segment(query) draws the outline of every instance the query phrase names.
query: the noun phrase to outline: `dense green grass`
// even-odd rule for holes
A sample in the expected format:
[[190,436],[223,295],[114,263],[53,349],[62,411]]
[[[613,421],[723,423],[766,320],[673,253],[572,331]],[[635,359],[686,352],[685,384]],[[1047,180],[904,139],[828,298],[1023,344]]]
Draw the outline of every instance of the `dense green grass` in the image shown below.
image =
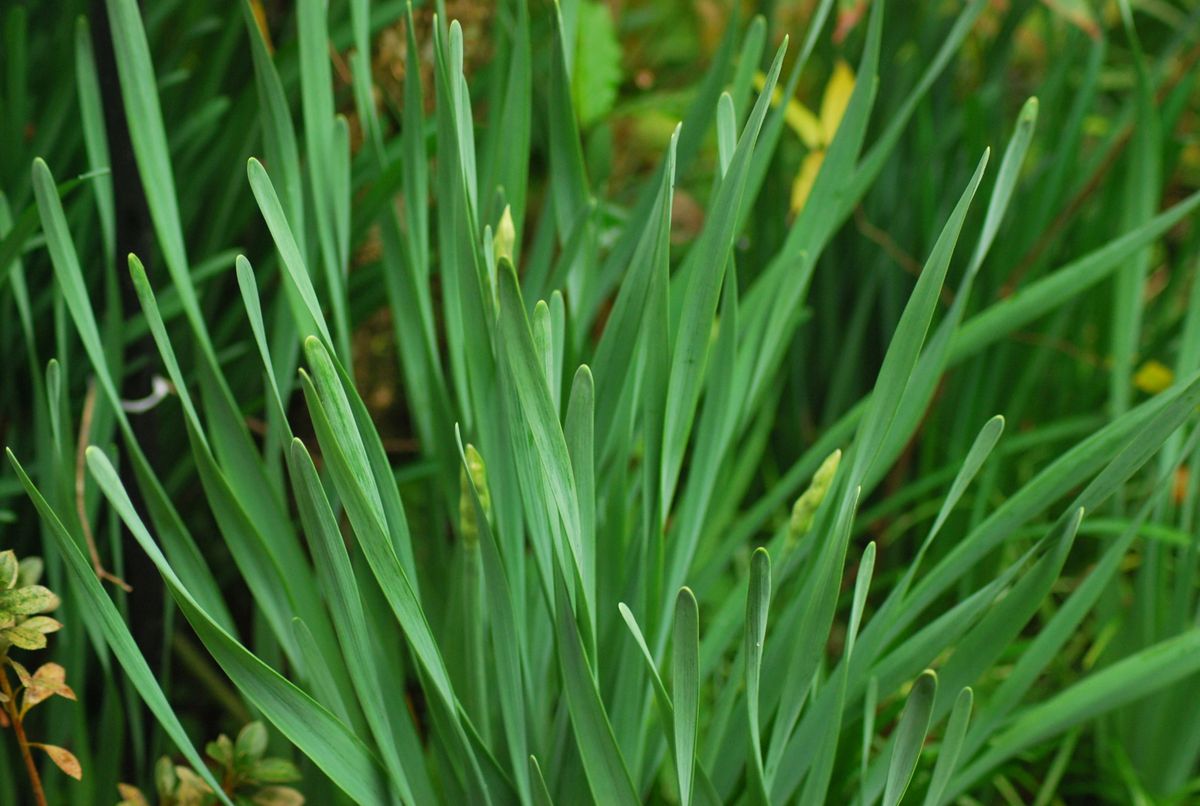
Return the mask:
[[[593,0],[424,8],[356,0],[203,9],[190,3],[107,0],[47,19],[18,2],[5,9],[0,110],[0,438],[10,449],[0,482],[0,548],[44,557],[64,627],[43,654],[64,665],[79,702],[54,699],[29,718],[39,735],[79,756],[81,783],[43,764],[49,802],[112,804],[121,780],[151,793],[162,754],[219,786],[224,771],[270,786],[261,728],[204,745],[259,718],[271,728],[270,755],[294,759],[309,803],[1186,803],[1200,795],[1197,491],[1200,313],[1195,67],[1200,13],[1181,3],[1113,3],[1112,14],[1070,18],[1071,3],[874,1],[854,25],[855,3],[780,3],[768,19],[725,8],[714,48],[689,3],[633,4],[616,18]],[[858,76],[830,142],[798,141],[786,98],[816,99],[839,58]],[[1,731],[0,803],[30,802],[15,742]],[[803,205],[794,210],[792,181],[815,148],[824,155]]]

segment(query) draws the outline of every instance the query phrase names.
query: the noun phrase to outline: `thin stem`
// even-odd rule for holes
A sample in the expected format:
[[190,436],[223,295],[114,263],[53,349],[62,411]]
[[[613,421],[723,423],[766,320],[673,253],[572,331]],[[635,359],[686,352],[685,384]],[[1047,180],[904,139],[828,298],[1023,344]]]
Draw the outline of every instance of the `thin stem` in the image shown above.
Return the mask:
[[23,717],[16,705],[16,698],[7,676],[7,670],[0,664],[0,687],[7,699],[4,707],[10,719],[29,776],[32,789],[38,806],[48,806],[36,765],[34,762],[23,724]]
[[86,450],[90,442],[90,434],[96,399],[96,388],[94,380],[89,380],[87,391],[81,416],[76,455],[76,466],[75,487],[77,512],[94,571],[99,579],[109,581],[121,588],[127,593],[132,592],[132,587],[123,580],[108,571],[102,564],[86,510],[85,486],[86,480]]

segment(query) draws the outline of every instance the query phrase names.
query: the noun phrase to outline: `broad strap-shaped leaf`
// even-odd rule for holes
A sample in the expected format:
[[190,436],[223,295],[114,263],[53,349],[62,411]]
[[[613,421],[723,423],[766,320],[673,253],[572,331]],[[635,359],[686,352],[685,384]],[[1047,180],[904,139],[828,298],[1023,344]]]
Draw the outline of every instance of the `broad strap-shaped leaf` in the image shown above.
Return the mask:
[[931,670],[926,670],[913,684],[896,730],[896,738],[890,763],[883,801],[884,806],[897,806],[907,789],[917,765],[930,724],[934,700],[938,685],[938,676]]
[[1003,652],[1018,636],[1049,594],[1065,563],[1084,515],[1084,510],[1081,506],[1071,514],[1061,536],[1030,569],[957,646],[954,653],[943,666],[940,675],[946,686],[935,708],[935,715],[939,717],[949,709],[950,703],[944,692],[958,690],[975,682],[976,678],[997,661]]
[[[541,475],[566,532],[566,547],[573,567],[563,570],[567,578],[583,577],[582,524],[576,483],[567,442],[557,417],[541,361],[536,349],[515,271],[507,260],[501,259],[498,266],[500,307],[499,325],[500,351],[532,439]],[[583,613],[594,614],[593,604],[585,597]]]
[[564,693],[574,733],[588,783],[596,802],[606,804],[638,804],[639,800],[613,732],[586,656],[578,625],[570,604],[561,570],[555,567],[555,615],[558,658]]
[[565,419],[564,432],[575,482],[580,518],[580,563],[581,579],[589,601],[596,602],[596,489],[594,443],[594,420],[595,388],[591,371],[586,364],[579,367],[572,382]]
[[923,345],[964,221],[989,159],[990,149],[983,154],[972,177],[937,239],[893,334],[876,380],[867,410],[856,434],[854,455],[849,475],[851,488],[861,483],[900,407],[902,397]]
[[873,574],[876,554],[876,543],[870,542],[862,554],[855,583],[845,647],[845,655],[840,672],[827,687],[835,689],[837,694],[833,699],[832,713],[823,720],[825,725],[818,750],[801,796],[802,802],[811,803],[826,802],[842,729],[845,701],[851,667],[847,661],[854,653],[858,630],[861,623]]
[[286,201],[286,219],[300,232],[305,231],[304,218],[303,185],[299,156],[293,123],[284,88],[277,70],[265,43],[252,7],[253,0],[241,0],[240,5],[249,40],[259,102],[259,114],[262,122],[264,154],[268,164],[272,165],[280,175]]
[[251,189],[279,251],[287,276],[296,290],[303,305],[302,310],[292,311],[302,334],[318,334],[328,346],[332,344],[332,338],[322,311],[306,264],[304,260],[296,237],[283,210],[273,184],[265,169],[257,159],[251,158],[246,165]]
[[695,597],[691,590],[685,587],[680,590],[676,598],[676,610],[673,634],[672,688],[673,696],[676,761],[681,806],[691,806],[699,712],[699,674],[698,663],[699,641],[699,623],[698,608]]
[[297,12],[302,111],[309,183],[317,227],[318,242],[334,320],[337,353],[342,361],[349,362],[349,319],[346,300],[345,273],[348,268],[344,260],[349,244],[343,242],[337,220],[338,210],[348,208],[349,200],[339,182],[338,169],[339,160],[348,157],[348,151],[343,151],[337,136],[325,4],[317,0],[299,0]]
[[178,198],[159,98],[155,72],[141,15],[136,0],[106,0],[115,58],[121,89],[122,102],[148,208],[166,263],[186,316],[204,350],[212,351],[189,269],[178,205]]
[[397,745],[384,702],[384,679],[374,661],[374,649],[365,617],[358,587],[344,542],[311,458],[302,442],[294,439],[287,457],[296,501],[317,565],[327,570],[332,584],[327,592],[331,599],[330,608],[337,616],[333,621],[343,652],[351,662],[347,664],[364,715],[382,755],[382,759],[403,800],[411,802],[415,797],[408,777],[411,772],[425,798],[432,795],[424,772],[422,758],[403,758]]
[[766,550],[760,547],[754,551],[751,559],[750,580],[747,599],[745,639],[747,716],[750,735],[750,768],[747,774],[752,776],[750,784],[752,797],[757,790],[757,797],[765,803],[766,799],[760,726],[759,695],[762,661],[771,591],[771,567],[770,558]]
[[227,474],[218,467],[191,397],[144,270],[139,260],[132,254],[129,259],[131,278],[153,337],[184,409],[187,431],[200,477],[214,515],[239,568],[282,644],[295,661],[299,661],[290,622],[293,614],[303,619],[321,649],[316,659],[324,665],[326,657],[332,660],[331,671],[338,684],[348,684],[347,674],[336,653],[332,630],[326,614],[315,597],[316,583],[312,571],[297,545],[288,541],[288,535],[274,534],[268,540],[265,524],[255,520],[244,504],[245,496],[239,496]]
[[[496,665],[494,670],[504,733],[518,793],[527,800],[536,789],[536,783],[531,781],[526,751],[528,745],[527,722],[528,716],[517,612],[510,583],[491,524],[483,506],[474,477],[469,471],[464,474],[479,533],[480,551],[483,562],[484,586]],[[468,467],[467,455],[459,438],[459,452],[464,468]]]
[[[634,615],[624,603],[619,603],[618,608],[621,616],[636,644],[650,679],[655,702],[663,727],[663,731],[669,754],[673,760],[677,757],[677,738],[675,728],[676,719],[671,696],[667,691],[641,629]],[[692,790],[693,802],[703,803],[707,806],[718,806],[722,801],[698,757],[693,764],[693,785]]]
[[531,797],[531,802],[537,806],[554,806],[552,799],[535,756],[530,755],[528,759],[529,775],[533,782],[533,789]]
[[941,806],[943,794],[956,767],[963,745],[970,718],[973,702],[973,690],[969,687],[964,687],[957,696],[943,735],[941,745],[924,802],[925,806]]
[[413,647],[414,653],[429,674],[435,689],[448,707],[453,707],[455,699],[445,666],[413,586],[398,558],[386,525],[374,480],[366,469],[365,452],[344,398],[344,390],[322,345],[311,336],[306,345],[314,375],[302,375],[303,387],[316,433],[335,485],[365,556],[382,590]]

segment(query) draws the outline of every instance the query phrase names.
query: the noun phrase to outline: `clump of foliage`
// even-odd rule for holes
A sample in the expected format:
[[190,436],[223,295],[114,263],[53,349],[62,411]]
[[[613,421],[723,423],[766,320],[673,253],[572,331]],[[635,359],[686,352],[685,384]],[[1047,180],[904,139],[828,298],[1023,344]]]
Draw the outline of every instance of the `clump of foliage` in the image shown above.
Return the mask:
[[[57,663],[49,662],[38,666],[33,673],[10,655],[11,649],[38,650],[47,647],[46,635],[61,630],[62,623],[44,614],[56,609],[60,603],[58,596],[38,583],[44,567],[39,557],[27,557],[19,561],[13,550],[0,551],[0,728],[9,728],[14,735],[27,772],[34,797],[39,806],[44,806],[47,802],[32,750],[40,750],[63,772],[78,780],[82,778],[81,764],[72,753],[63,747],[29,740],[26,730],[26,719],[31,709],[55,695],[74,701],[77,696],[66,682],[66,670]],[[16,678],[16,685],[9,679],[10,669]]]
[[[297,798],[273,782],[302,770],[310,803],[970,803],[976,800],[1186,802],[1200,787],[1200,720],[1186,720],[1200,675],[1197,514],[1200,486],[1200,240],[1193,65],[1200,12],[1166,3],[1063,16],[1054,3],[805,3],[746,20],[735,3],[698,61],[706,31],[662,19],[669,2],[615,18],[601,2],[449,4],[244,0],[233,19],[178,1],[104,0],[102,25],[30,27],[25,11],[6,12],[10,62],[4,102],[41,125],[1,131],[0,261],[5,375],[27,381],[1,388],[8,462],[0,493],[20,546],[47,547],[51,579],[69,586],[70,669],[86,669],[88,726],[55,716],[49,730],[79,736],[102,799],[122,780],[150,781],[160,752],[159,798]],[[216,710],[235,725],[260,716],[290,744],[297,765],[260,758],[265,728],[208,746],[209,764],[193,742],[204,713]],[[74,53],[72,82],[26,67],[40,53]],[[651,43],[643,66],[618,64],[622,36]],[[0,774],[0,800],[19,791]]]
[[[262,722],[251,722],[244,726],[233,741],[223,733],[205,747],[211,772],[220,783],[222,793],[237,806],[301,806],[306,801],[300,791],[286,785],[300,780],[301,775],[296,766],[286,759],[265,757],[269,736]],[[209,784],[188,766],[175,764],[165,756],[156,763],[154,778],[158,806],[211,806],[221,802]],[[151,802],[138,787],[128,784],[119,784],[122,800],[117,806],[148,806]]]

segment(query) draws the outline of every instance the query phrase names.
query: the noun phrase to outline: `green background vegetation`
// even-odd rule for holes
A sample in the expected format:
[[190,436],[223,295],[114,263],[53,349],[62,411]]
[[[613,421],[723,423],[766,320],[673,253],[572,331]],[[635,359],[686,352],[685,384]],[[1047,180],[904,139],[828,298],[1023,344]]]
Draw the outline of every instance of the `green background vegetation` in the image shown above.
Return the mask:
[[[178,803],[183,785],[214,802],[294,803],[272,784],[300,771],[308,803],[1189,803],[1200,797],[1197,407],[1200,403],[1199,7],[1185,0],[779,0],[775,2],[535,0],[410,5],[392,0],[38,3],[13,0],[0,15],[0,317],[0,549],[45,557],[44,583],[62,598],[47,650],[5,647],[15,660],[60,663],[78,700],[50,699],[28,718],[30,734],[75,754],[84,774],[78,783],[38,756],[49,803],[110,804],[140,788],[149,802]],[[0,731],[0,804],[32,802],[12,731]]]

